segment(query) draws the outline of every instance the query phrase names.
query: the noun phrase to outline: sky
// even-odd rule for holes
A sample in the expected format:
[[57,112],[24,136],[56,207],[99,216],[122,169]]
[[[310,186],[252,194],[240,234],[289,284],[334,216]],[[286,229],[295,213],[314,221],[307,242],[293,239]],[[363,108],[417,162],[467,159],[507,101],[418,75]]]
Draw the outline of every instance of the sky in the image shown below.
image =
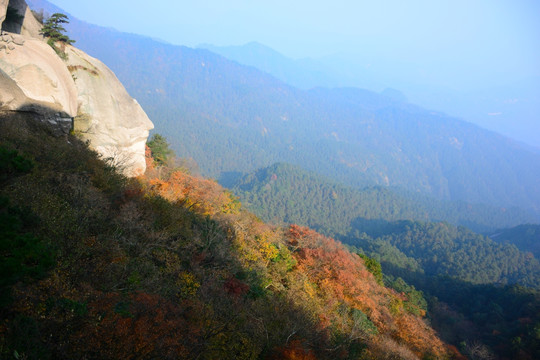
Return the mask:
[[[49,0],[73,16],[91,23],[164,40],[170,43],[194,47],[206,43],[220,46],[239,45],[254,41],[260,42],[292,58],[340,56],[360,65],[385,64],[400,72],[406,81],[408,73],[424,84],[468,93],[532,81],[536,76],[540,82],[540,1],[536,0],[332,0],[274,0],[270,1],[252,0],[189,0],[95,0],[89,1]],[[522,100],[529,102],[527,119],[506,119],[506,125],[495,129],[533,145],[540,147],[540,106],[535,104],[540,98],[540,84],[536,95]],[[510,120],[522,127],[520,134],[512,134]],[[508,93],[509,98],[499,100],[507,104],[519,98]],[[502,114],[502,110],[495,108],[484,111],[490,114]]]

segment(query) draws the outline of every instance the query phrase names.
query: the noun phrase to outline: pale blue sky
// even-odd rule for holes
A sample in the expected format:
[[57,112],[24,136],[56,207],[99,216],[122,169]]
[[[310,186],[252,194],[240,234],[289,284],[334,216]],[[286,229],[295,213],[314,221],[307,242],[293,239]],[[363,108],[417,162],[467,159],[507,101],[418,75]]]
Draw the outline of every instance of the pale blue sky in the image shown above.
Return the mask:
[[[274,0],[270,1],[250,0],[199,0],[195,1],[149,0],[48,0],[72,15],[91,23],[161,39],[171,43],[193,47],[202,43],[217,45],[237,45],[257,41],[293,58],[312,57],[339,54],[355,61],[360,65],[383,64],[404,75],[408,72],[420,82],[466,92],[505,86],[512,83],[519,83],[540,75],[540,1],[536,0],[340,0]],[[521,140],[540,146],[540,135],[531,136],[532,131],[540,133],[540,115],[523,120]],[[501,110],[490,108],[483,112],[497,113]],[[495,130],[506,133],[503,125]],[[512,136],[520,138],[519,134],[506,131]]]
[[218,45],[238,45],[253,41],[261,42],[291,57],[313,57],[343,52],[360,53],[367,47],[384,55],[401,57],[403,61],[468,62],[479,65],[493,62],[506,70],[522,73],[535,70],[536,76],[540,74],[540,0],[380,0],[376,1],[348,0],[319,1],[315,0],[226,0],[173,1],[169,0],[94,0],[90,1],[52,0],[51,2],[81,19],[100,25],[115,27],[119,30],[142,34],[163,39],[171,43],[192,46],[202,43]]

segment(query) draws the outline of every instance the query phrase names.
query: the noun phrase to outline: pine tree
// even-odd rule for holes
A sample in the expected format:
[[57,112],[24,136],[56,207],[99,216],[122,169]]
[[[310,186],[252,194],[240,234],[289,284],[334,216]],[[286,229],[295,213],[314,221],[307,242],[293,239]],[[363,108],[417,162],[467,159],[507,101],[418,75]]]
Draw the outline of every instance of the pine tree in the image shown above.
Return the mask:
[[151,138],[147,143],[152,153],[152,158],[153,156],[155,162],[159,165],[164,165],[171,156],[174,156],[174,151],[170,147],[169,143],[168,143],[166,138],[156,133]]
[[60,13],[55,13],[45,21],[44,25],[41,30],[41,32],[44,36],[49,38],[53,43],[59,41],[67,44],[71,44],[76,41],[71,39],[65,34],[66,30],[62,25],[69,23],[67,15]]

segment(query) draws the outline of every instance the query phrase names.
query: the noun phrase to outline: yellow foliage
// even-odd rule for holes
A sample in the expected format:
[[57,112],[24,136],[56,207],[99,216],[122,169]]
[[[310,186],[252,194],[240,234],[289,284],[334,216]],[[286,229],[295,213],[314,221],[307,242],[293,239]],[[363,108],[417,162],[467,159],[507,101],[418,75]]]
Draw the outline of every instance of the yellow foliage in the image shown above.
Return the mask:
[[259,250],[262,254],[263,259],[267,261],[269,261],[273,260],[279,255],[279,251],[275,245],[268,242],[261,242],[260,245]]
[[309,297],[313,298],[317,297],[317,294],[316,285],[315,285],[306,279],[305,279],[303,283],[303,288],[305,292]]
[[390,299],[389,309],[392,314],[395,315],[399,314],[403,312],[404,305],[402,300],[395,297],[392,297],[391,301]]
[[200,285],[197,281],[194,275],[188,272],[184,271],[179,274],[175,284],[180,288],[180,292],[179,296],[184,297],[182,298],[195,296]]

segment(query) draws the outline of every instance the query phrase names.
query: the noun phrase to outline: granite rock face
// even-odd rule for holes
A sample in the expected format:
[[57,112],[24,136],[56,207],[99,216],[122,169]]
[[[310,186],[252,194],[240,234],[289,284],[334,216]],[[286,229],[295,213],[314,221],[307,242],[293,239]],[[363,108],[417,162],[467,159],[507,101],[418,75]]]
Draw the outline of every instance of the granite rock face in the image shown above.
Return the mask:
[[[31,12],[31,10],[24,0],[0,0],[0,24],[2,30],[33,37],[40,37],[40,31],[42,26],[35,18]],[[17,18],[7,22],[6,16],[8,12],[8,8],[11,8],[18,15]]]
[[[12,79],[23,92],[29,102],[31,100],[47,108],[41,111],[56,112],[67,118],[74,118],[77,114],[77,90],[72,77],[66,65],[50,46],[41,40],[20,35],[3,32],[0,38],[0,69]],[[19,110],[10,106],[8,110]],[[16,43],[13,39],[18,39]]]
[[28,101],[24,93],[13,79],[10,78],[5,72],[0,69],[0,110],[17,110],[23,108]]
[[[89,140],[90,146],[104,158],[120,168],[128,176],[136,176],[145,172],[145,144],[153,125],[139,104],[130,96],[111,70],[101,62],[73,46],[61,44],[56,45],[59,51],[65,54],[62,59],[44,40],[38,33],[41,26],[23,0],[0,0],[0,21],[4,30],[0,33],[0,110],[35,112],[41,118],[65,132],[73,130],[85,140]],[[24,18],[17,17],[20,27],[12,23],[5,26],[7,7],[17,9],[18,14],[25,14]]]
[[78,114],[74,121],[74,130],[90,141],[92,147],[105,157],[124,170],[127,175],[134,176],[145,172],[145,145],[149,134],[149,130],[153,128],[153,124],[141,107],[128,93],[112,71],[100,61],[69,45],[65,51],[68,55],[67,66],[71,72],[78,94]]

